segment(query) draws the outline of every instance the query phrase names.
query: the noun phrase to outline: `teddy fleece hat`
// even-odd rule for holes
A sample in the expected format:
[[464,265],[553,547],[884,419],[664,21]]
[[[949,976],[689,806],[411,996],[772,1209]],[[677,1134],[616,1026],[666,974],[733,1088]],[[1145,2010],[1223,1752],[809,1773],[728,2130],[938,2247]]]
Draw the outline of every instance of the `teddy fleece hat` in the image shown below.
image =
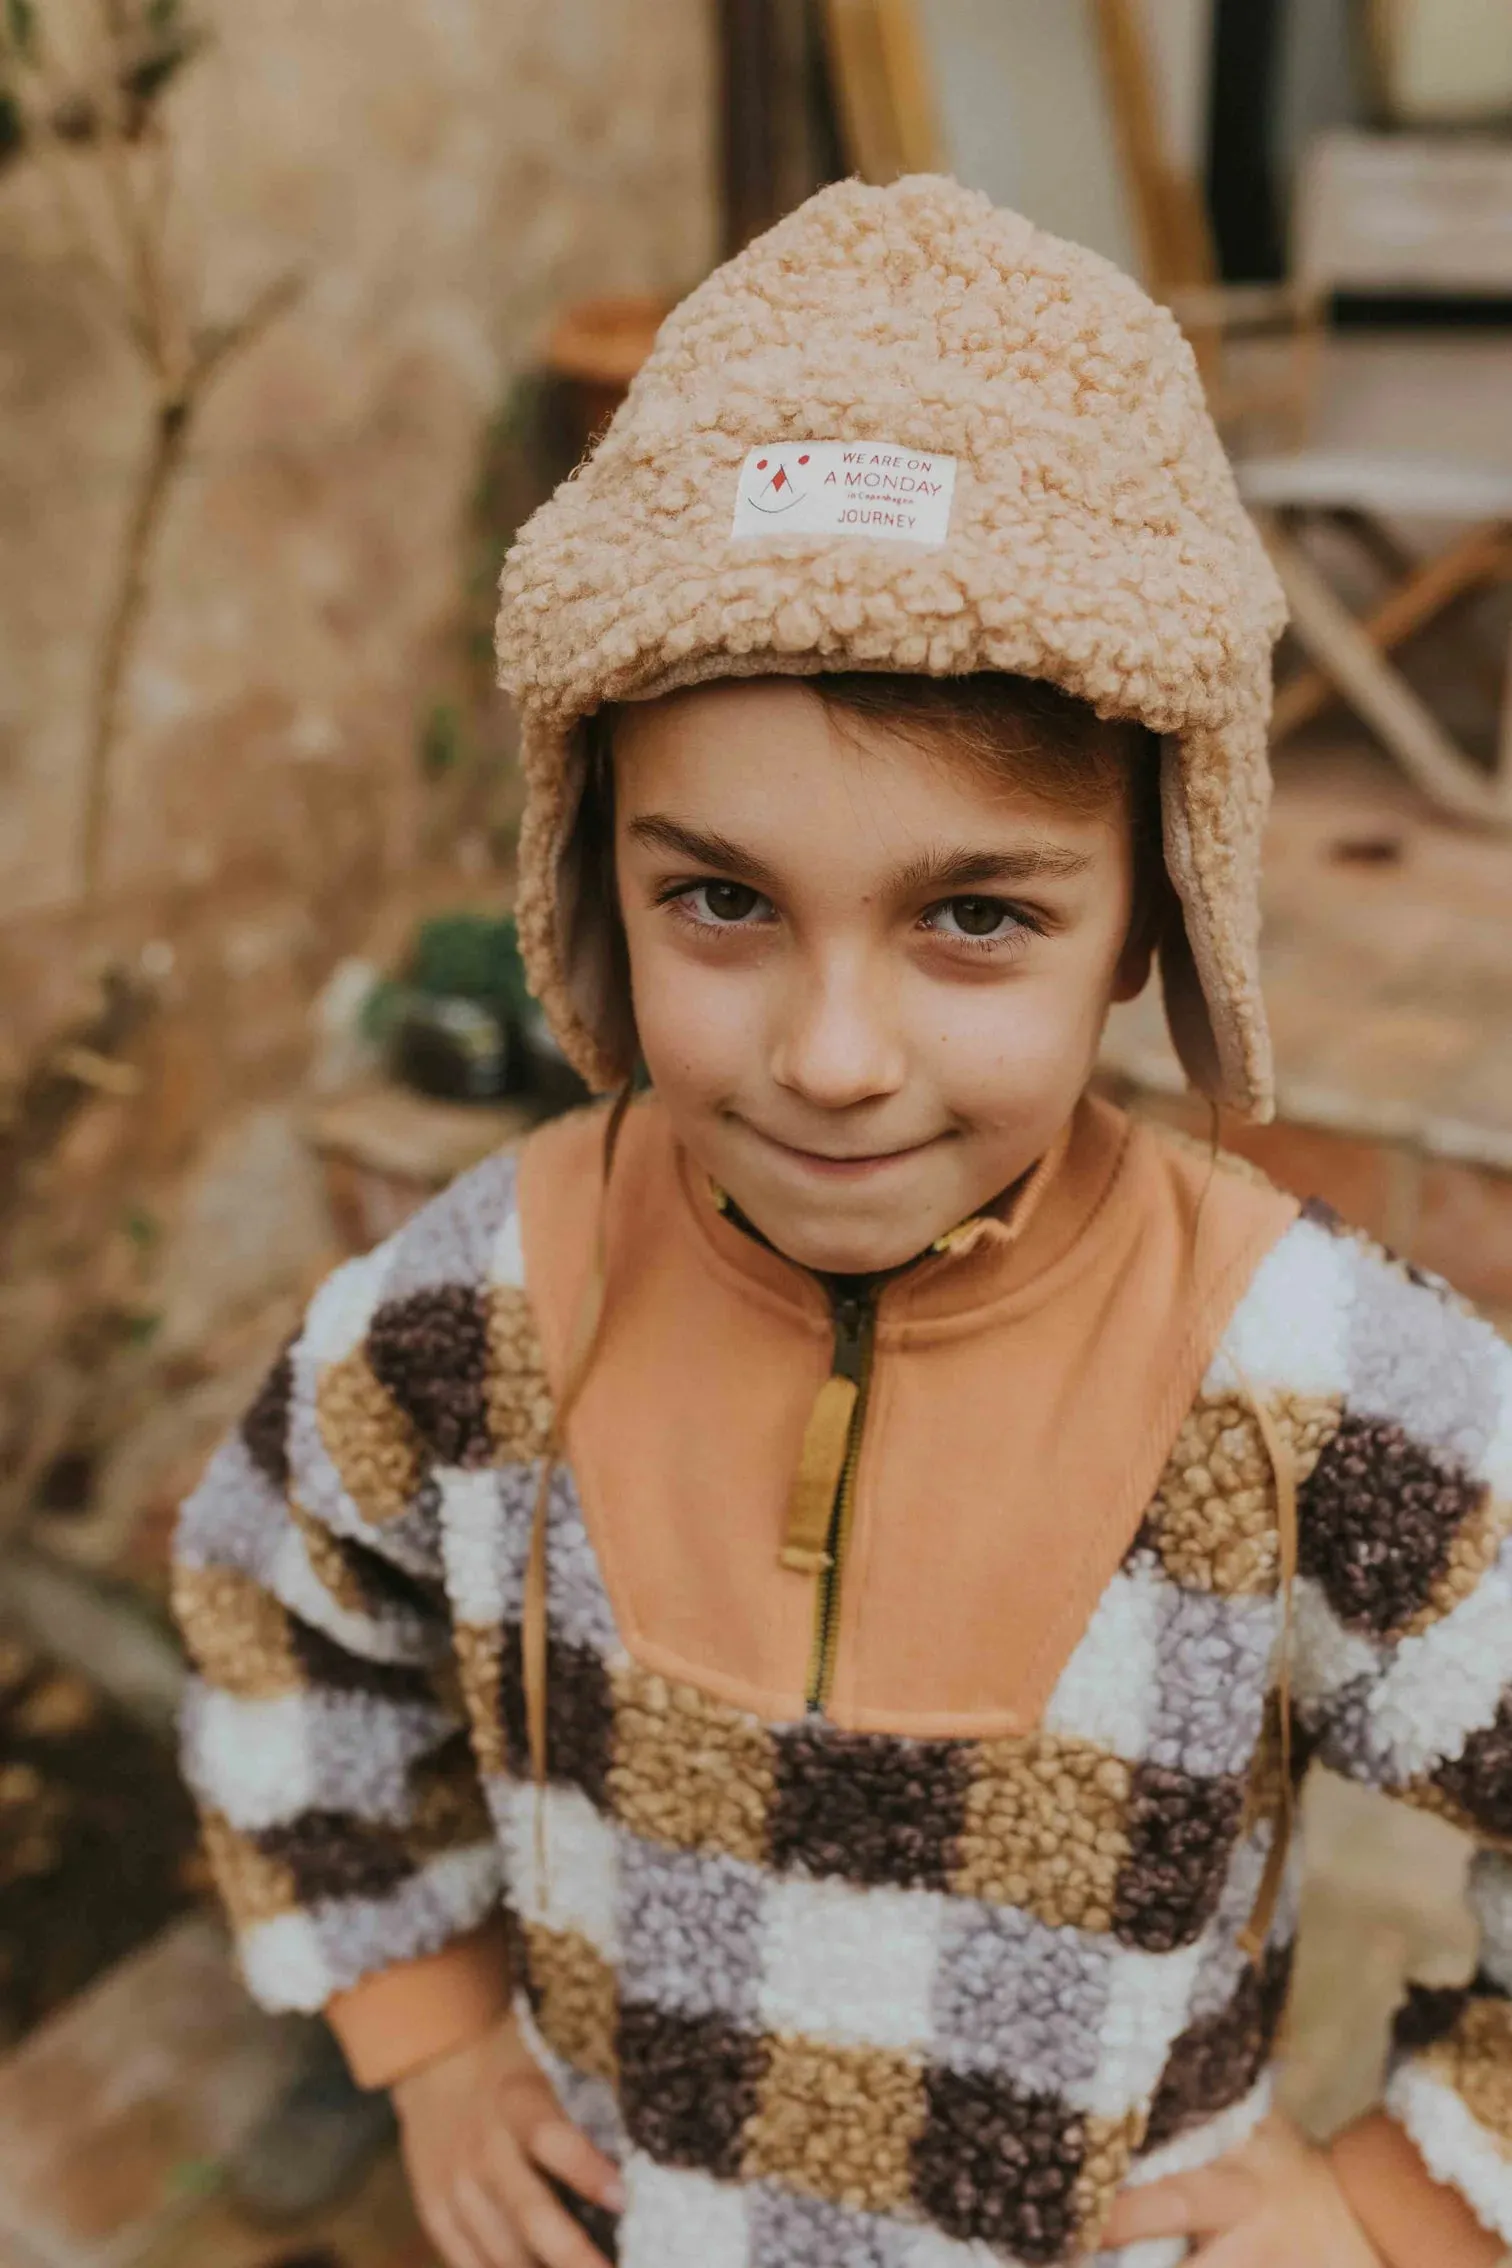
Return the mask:
[[500,678],[520,708],[526,799],[520,842],[518,921],[528,975],[569,1057],[594,1087],[619,1085],[635,1066],[636,1034],[612,916],[577,829],[586,764],[584,722],[600,707],[722,677],[866,669],[946,675],[991,669],[1048,680],[1108,718],[1135,719],[1160,736],[1164,856],[1185,917],[1160,949],[1166,1008],[1175,1046],[1192,1085],[1253,1120],[1272,1113],[1271,1057],[1258,975],[1259,842],[1267,804],[1271,649],[1285,616],[1279,585],[1238,497],[1186,344],[1172,316],[1111,264],[944,178],[919,175],[880,189],[851,181],[824,189],[710,276],[666,320],[627,397],[586,462],[527,523],[505,563],[498,631]]

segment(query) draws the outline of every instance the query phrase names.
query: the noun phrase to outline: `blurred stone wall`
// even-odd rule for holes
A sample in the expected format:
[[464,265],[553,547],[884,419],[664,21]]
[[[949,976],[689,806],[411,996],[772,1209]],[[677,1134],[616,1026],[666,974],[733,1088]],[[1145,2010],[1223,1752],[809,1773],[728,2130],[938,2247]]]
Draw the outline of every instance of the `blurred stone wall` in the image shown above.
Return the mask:
[[[151,1238],[194,1212],[193,1177],[240,1153],[235,1128],[291,1095],[309,1052],[308,1005],[337,959],[367,941],[384,906],[403,902],[421,840],[419,725],[453,661],[470,503],[484,438],[557,305],[577,295],[686,289],[715,257],[712,59],[707,0],[318,0],[197,0],[211,38],[166,99],[175,140],[174,257],[203,278],[207,317],[232,321],[274,276],[298,271],[298,298],[223,374],[209,398],[153,560],[149,618],[127,683],[100,891],[82,903],[79,862],[91,683],[151,405],[144,376],[60,213],[46,169],[27,158],[0,174],[0,1097],[87,1000],[101,959],[151,968],[161,1003],[134,1047],[140,1092],[100,1096],[26,1184],[20,1256],[8,1248],[0,1297],[0,1528],[7,1457],[6,1397],[33,1436],[59,1363],[84,1376],[109,1350],[81,1310],[153,1301]],[[43,32],[62,20],[62,0],[42,0]],[[253,1180],[270,1209],[289,1196]]]

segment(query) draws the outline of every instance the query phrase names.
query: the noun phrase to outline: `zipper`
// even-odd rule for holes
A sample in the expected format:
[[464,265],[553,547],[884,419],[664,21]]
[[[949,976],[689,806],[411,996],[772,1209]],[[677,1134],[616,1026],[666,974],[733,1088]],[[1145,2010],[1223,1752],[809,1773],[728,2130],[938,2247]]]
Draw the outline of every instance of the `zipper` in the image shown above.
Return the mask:
[[[821,1717],[827,1709],[833,1682],[845,1556],[851,1529],[856,1476],[867,1416],[878,1300],[885,1287],[927,1261],[968,1249],[982,1230],[985,1215],[979,1212],[938,1237],[912,1260],[863,1278],[816,1278],[828,1292],[833,1320],[832,1378],[846,1379],[856,1388],[821,1554],[806,1540],[800,1554],[783,1553],[781,1563],[807,1573],[817,1565],[816,1603],[805,1697],[806,1712]],[[713,1205],[756,1242],[783,1259],[780,1249],[747,1219],[725,1190],[710,1182]]]
[[857,1388],[826,1538],[826,1563],[819,1575],[806,1701],[809,1714],[824,1714],[832,1688],[845,1554],[851,1527],[857,1466],[864,1432],[872,1366],[878,1287],[832,1292],[833,1342],[832,1375],[850,1380]]

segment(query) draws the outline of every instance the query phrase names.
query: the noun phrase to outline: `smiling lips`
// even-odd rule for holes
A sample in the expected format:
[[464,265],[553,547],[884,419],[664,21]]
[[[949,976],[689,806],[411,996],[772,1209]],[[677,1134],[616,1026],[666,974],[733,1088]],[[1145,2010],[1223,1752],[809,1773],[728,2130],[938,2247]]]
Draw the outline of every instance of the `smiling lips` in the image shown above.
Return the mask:
[[883,1152],[838,1155],[812,1151],[785,1141],[758,1128],[752,1128],[762,1141],[810,1170],[834,1178],[861,1177],[919,1153],[938,1140],[938,1136]]

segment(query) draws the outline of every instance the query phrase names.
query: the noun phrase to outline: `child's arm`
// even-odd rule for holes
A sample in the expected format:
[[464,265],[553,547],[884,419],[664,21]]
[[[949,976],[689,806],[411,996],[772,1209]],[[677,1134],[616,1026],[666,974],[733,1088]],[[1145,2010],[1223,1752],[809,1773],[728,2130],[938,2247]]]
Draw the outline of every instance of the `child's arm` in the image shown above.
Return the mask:
[[330,2009],[360,2081],[377,2085],[494,2021],[507,2003],[507,1970],[494,1914],[500,1886],[497,1857],[458,1702],[435,1516],[424,1490],[425,1441],[374,1374],[364,1329],[395,1252],[392,1245],[336,1271],[316,1295],[299,1334],[183,1509],[175,1547],[174,1606],[194,1669],[183,1724],[185,1770],[201,1807],[207,1849],[252,1993],[269,2009]]
[[1332,2161],[1358,2215],[1391,2268],[1484,2268],[1512,2244],[1512,1998],[1512,1806],[1512,1350],[1440,1285],[1413,1275],[1364,1242],[1341,1236],[1333,1251],[1346,1262],[1339,1319],[1346,1375],[1342,1420],[1303,1490],[1297,1645],[1298,1708],[1324,1764],[1358,1781],[1456,1821],[1482,1845],[1470,1871],[1470,1899],[1483,1935],[1477,1976],[1464,1992],[1413,1991],[1398,2020],[1384,2109],[1337,2143]]
[[1413,1992],[1398,2021],[1384,2109],[1336,2143],[1332,2161],[1358,2215],[1391,2268],[1484,2268],[1512,2244],[1512,1998],[1512,1709],[1512,1350],[1440,1285],[1415,1275],[1360,1239],[1339,1235],[1319,1257],[1334,1288],[1318,1360],[1340,1365],[1342,1420],[1302,1490],[1296,1657],[1298,1711],[1324,1765],[1469,1829],[1482,1847],[1470,1870],[1470,1899],[1483,1931],[1478,1975],[1464,1992]]
[[[1493,2268],[1512,2241],[1512,1349],[1445,1291],[1349,1233],[1307,1220],[1288,1238],[1266,1343],[1236,1349],[1248,1370],[1289,1385],[1276,1414],[1327,1439],[1300,1491],[1300,1561],[1292,1654],[1298,1726],[1329,1768],[1467,1827],[1483,1847],[1471,1867],[1470,1894],[1483,1930],[1479,1973],[1465,1992],[1413,1992],[1399,2021],[1384,2107],[1319,2154],[1278,2122],[1220,2166],[1125,2193],[1106,2241],[1199,2234],[1195,2256],[1291,2268],[1335,2268],[1365,2252],[1394,2268]],[[1338,2222],[1346,2198],[1355,2226]]]
[[270,2009],[325,2009],[362,2084],[392,2086],[418,2209],[448,2268],[513,2268],[527,2257],[551,2268],[603,2268],[603,2257],[547,2186],[554,2177],[603,2210],[619,2209],[617,2172],[567,2120],[514,2026],[499,1902],[500,1870],[466,1727],[443,1575],[438,1469],[488,1477],[497,1459],[525,1466],[543,1449],[551,1411],[525,1301],[510,1161],[497,1158],[467,1176],[376,1252],[339,1270],[317,1293],[298,1335],[184,1510],[175,1546],[174,1605],[196,1670],[184,1719],[185,1765],[203,1812],[206,1842],[254,1995]]

